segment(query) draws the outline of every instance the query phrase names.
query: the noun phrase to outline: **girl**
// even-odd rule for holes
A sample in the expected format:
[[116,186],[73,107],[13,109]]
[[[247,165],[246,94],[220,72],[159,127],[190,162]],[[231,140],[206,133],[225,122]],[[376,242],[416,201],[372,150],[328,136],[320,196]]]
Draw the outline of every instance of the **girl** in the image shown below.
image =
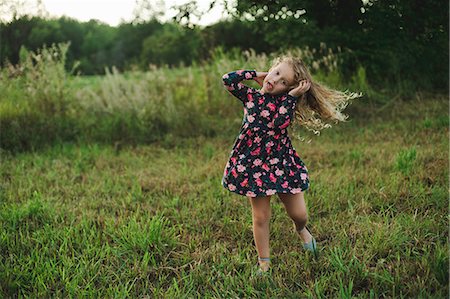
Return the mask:
[[[270,199],[272,195],[277,194],[294,224],[295,229],[303,241],[303,247],[317,256],[316,240],[306,226],[308,216],[303,192],[309,188],[308,170],[292,145],[287,129],[291,122],[296,121],[314,131],[330,126],[324,120],[343,121],[348,117],[340,113],[351,100],[359,95],[332,90],[312,80],[310,73],[302,61],[292,57],[287,56],[276,59],[268,72],[258,72],[254,70],[240,70],[223,75],[223,83],[230,92],[244,104],[244,115],[241,130],[234,144],[222,178],[222,185],[230,191],[248,197],[252,207],[253,234],[258,256],[258,274],[266,273],[270,268],[269,223],[271,214]],[[244,85],[240,81],[253,79],[262,87],[258,90]]]

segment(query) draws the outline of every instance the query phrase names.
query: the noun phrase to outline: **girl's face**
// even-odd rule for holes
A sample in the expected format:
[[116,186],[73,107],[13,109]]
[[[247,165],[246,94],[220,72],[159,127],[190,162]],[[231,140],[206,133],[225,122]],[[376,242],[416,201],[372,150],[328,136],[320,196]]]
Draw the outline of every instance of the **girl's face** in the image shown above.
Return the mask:
[[290,90],[295,87],[294,76],[294,72],[291,66],[287,62],[282,62],[271,69],[268,74],[264,79],[263,83],[263,87],[261,88],[261,92],[266,93],[273,95],[276,95],[288,92]]

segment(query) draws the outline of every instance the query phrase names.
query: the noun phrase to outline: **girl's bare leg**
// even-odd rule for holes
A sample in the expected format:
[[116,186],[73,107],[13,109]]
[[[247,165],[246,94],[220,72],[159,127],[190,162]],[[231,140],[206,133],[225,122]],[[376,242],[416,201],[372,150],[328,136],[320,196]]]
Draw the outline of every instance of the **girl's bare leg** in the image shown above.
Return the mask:
[[281,193],[277,193],[286,210],[289,216],[294,222],[294,226],[297,232],[302,239],[304,243],[308,243],[312,240],[312,236],[307,229],[304,229],[308,219],[307,210],[303,192],[295,194]]
[[[257,252],[260,258],[270,258],[269,239],[269,226],[271,214],[270,199],[270,195],[265,197],[249,197],[252,208],[253,234]],[[269,266],[269,261],[259,261],[262,270],[267,270]]]

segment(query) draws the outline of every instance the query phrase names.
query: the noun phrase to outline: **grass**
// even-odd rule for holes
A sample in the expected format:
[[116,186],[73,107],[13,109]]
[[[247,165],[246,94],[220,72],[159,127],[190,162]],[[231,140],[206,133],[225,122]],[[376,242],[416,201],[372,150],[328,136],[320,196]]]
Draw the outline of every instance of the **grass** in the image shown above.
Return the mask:
[[[187,138],[169,137],[149,145],[124,144],[120,147],[106,144],[62,142],[36,151],[14,152],[3,151],[0,172],[0,292],[5,297],[77,297],[190,298],[194,297],[349,298],[409,297],[446,298],[449,292],[448,281],[448,98],[433,97],[392,102],[382,107],[372,107],[362,102],[348,107],[351,121],[327,130],[307,143],[293,139],[294,145],[310,171],[311,187],[305,194],[309,211],[309,225],[322,249],[319,260],[302,251],[300,240],[293,231],[291,222],[276,196],[272,196],[271,245],[274,271],[271,279],[254,280],[250,278],[256,257],[251,226],[251,209],[247,198],[229,192],[221,186],[220,181],[235,135],[226,136]],[[232,122],[229,129],[237,134],[240,124]]]

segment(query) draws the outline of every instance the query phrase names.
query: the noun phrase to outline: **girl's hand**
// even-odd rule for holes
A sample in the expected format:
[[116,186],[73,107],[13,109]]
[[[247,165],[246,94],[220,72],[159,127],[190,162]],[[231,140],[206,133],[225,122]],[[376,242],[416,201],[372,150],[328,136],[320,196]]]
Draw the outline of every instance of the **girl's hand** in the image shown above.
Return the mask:
[[263,81],[266,76],[267,76],[268,72],[256,72],[256,77],[252,79],[254,79],[262,88],[263,84]]
[[299,97],[304,94],[309,90],[311,86],[311,82],[306,80],[302,80],[298,85],[298,86],[293,89],[289,92],[289,94],[295,97]]

